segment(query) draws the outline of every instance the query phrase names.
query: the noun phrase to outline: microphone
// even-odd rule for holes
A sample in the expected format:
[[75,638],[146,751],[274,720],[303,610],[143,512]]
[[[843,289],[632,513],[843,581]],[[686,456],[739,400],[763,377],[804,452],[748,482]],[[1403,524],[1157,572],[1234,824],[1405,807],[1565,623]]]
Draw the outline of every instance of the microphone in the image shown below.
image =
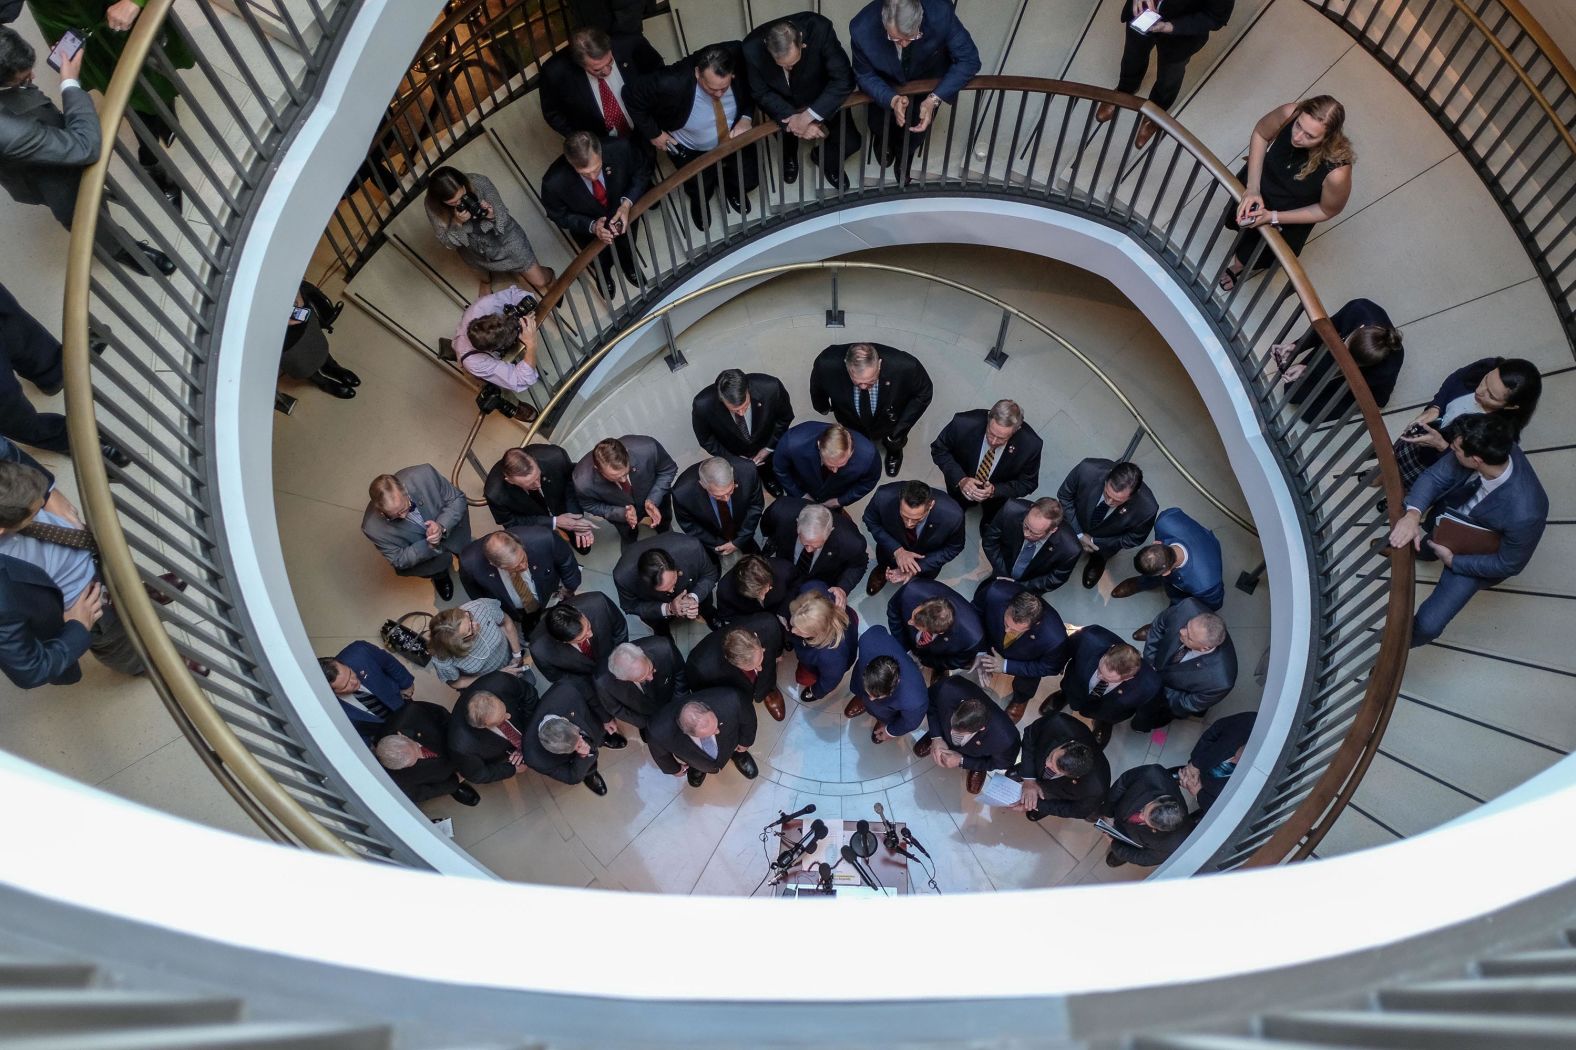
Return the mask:
[[879,891],[879,887],[865,870],[853,848],[849,845],[845,844],[841,849],[842,858],[851,864],[859,875],[862,881],[868,888]]
[[906,827],[901,830],[902,839],[917,849],[927,858],[931,856],[915,836]]
[[818,889],[822,892],[828,893],[832,892],[833,886],[832,866],[823,861],[818,864],[819,880]]
[[787,867],[803,856],[815,853],[821,840],[827,836],[828,832],[827,824],[817,818],[812,824],[808,833],[798,842],[791,845],[780,853],[776,863],[777,867]]
[[899,844],[899,838],[897,830],[891,821],[887,820],[882,804],[878,802],[874,804],[874,810],[885,826],[883,841],[889,851],[902,852],[902,848]]
[[869,829],[869,821],[861,819],[856,824],[856,830],[849,840],[855,854],[862,858],[868,858],[875,853],[877,846],[877,840],[875,836]]
[[781,812],[779,818],[768,824],[766,828],[771,828],[781,826],[794,819],[816,812],[816,805],[812,803],[793,813],[783,814]]

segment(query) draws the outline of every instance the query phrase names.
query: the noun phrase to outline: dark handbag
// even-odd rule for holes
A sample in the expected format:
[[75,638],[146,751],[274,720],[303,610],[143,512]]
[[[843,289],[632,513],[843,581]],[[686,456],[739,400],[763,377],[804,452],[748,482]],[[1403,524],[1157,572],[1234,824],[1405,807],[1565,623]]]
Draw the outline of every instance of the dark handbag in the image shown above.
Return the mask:
[[420,667],[427,667],[432,658],[424,635],[405,623],[419,616],[424,624],[433,615],[425,612],[406,613],[397,620],[386,620],[379,631],[384,648],[395,656],[404,658]]

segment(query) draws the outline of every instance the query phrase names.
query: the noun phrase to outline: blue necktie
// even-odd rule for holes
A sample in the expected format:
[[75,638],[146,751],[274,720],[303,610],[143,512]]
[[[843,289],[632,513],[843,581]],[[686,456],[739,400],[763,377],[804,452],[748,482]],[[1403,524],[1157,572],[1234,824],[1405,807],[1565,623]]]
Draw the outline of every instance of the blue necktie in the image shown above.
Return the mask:
[[1042,541],[1028,541],[1024,545],[1009,574],[1014,577],[1020,577],[1026,572],[1028,567],[1032,562]]

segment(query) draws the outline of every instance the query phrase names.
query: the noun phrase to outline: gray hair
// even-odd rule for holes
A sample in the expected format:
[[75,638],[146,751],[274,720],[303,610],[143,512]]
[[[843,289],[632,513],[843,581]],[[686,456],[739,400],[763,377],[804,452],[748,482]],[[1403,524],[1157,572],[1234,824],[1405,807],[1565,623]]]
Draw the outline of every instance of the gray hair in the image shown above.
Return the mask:
[[555,755],[568,755],[575,751],[581,738],[581,733],[578,727],[568,719],[557,715],[547,715],[539,724],[537,731],[538,741],[545,750]]
[[989,413],[989,420],[999,425],[1009,427],[1015,431],[1023,424],[1023,414],[1021,408],[1016,402],[1009,399],[1002,399],[993,405]]
[[698,720],[713,710],[707,703],[693,699],[682,706],[677,717],[677,723],[680,729],[687,734],[696,727]]
[[1190,622],[1203,635],[1202,640],[1211,648],[1215,648],[1224,643],[1227,637],[1227,630],[1224,620],[1215,613],[1201,613],[1193,618]]
[[721,456],[713,456],[700,463],[698,474],[700,483],[709,489],[723,487],[733,484],[735,480],[735,470],[729,460]]
[[844,363],[850,372],[866,372],[879,366],[881,360],[878,351],[871,343],[855,343],[849,345],[845,352]]
[[833,527],[833,516],[828,508],[820,504],[809,504],[802,509],[796,519],[796,530],[800,536],[824,537],[828,536]]
[[923,20],[923,8],[921,0],[883,0],[881,15],[881,20],[884,26],[904,36],[911,36],[919,31]]
[[802,46],[803,38],[798,28],[790,21],[785,19],[770,26],[764,35],[764,42],[767,52],[774,60],[784,58],[795,48]]
[[608,659],[608,668],[614,677],[622,681],[632,681],[636,666],[648,659],[643,651],[636,643],[626,642],[618,645],[611,652]]
[[390,770],[402,770],[414,765],[420,758],[421,746],[414,740],[399,734],[391,734],[378,741],[374,749],[376,756],[383,767]]

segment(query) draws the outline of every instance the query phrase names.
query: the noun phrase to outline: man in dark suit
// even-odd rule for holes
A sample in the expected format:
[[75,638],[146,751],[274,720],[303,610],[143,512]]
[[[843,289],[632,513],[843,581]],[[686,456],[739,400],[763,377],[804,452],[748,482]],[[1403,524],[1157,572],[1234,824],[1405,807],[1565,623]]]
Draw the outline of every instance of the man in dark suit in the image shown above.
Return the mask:
[[[1180,93],[1188,60],[1205,46],[1210,33],[1225,27],[1231,15],[1235,0],[1154,0],[1154,2],[1123,2],[1116,5],[1126,31],[1116,91],[1137,94],[1147,71],[1151,52],[1157,53],[1156,77],[1148,98],[1160,109],[1169,109]],[[1144,149],[1158,128],[1146,117],[1139,122],[1134,144],[1136,149]],[[1146,9],[1155,10],[1161,19],[1142,32],[1130,25],[1137,13]],[[1096,119],[1101,122],[1112,120],[1117,110],[1113,103],[1103,103],[1096,109]]]
[[714,687],[691,692],[677,698],[653,718],[649,730],[648,744],[652,757],[661,770],[672,775],[687,775],[690,786],[700,788],[708,774],[721,772],[730,760],[748,780],[758,776],[758,768],[749,750],[755,739],[757,728],[754,706],[742,690],[726,687]]
[[[566,678],[548,687],[530,714],[530,724],[521,731],[521,754],[524,765],[543,775],[567,784],[581,783],[598,796],[605,796],[608,790],[605,780],[597,770],[598,740],[608,746],[625,747],[624,738],[607,732],[594,708],[594,697],[590,681],[584,678]],[[606,743],[609,736],[616,737],[616,745]]]
[[362,532],[393,567],[397,575],[430,578],[440,601],[448,601],[454,596],[450,565],[472,540],[466,495],[429,464],[420,464],[376,477],[369,486],[369,503],[362,517]]
[[1035,593],[1010,580],[987,580],[976,593],[974,603],[983,625],[986,644],[979,660],[986,671],[1011,676],[1013,680],[1007,714],[1015,724],[1023,715],[1029,702],[1038,690],[1043,677],[1061,672],[1068,655],[1066,627],[1059,614]]
[[658,532],[667,532],[671,527],[672,509],[670,495],[677,473],[677,465],[661,444],[651,437],[640,435],[626,435],[621,438],[604,438],[576,464],[573,474],[573,483],[578,498],[586,513],[607,520],[617,530],[624,548],[635,542],[640,524],[645,523]]
[[863,515],[864,526],[876,543],[876,561],[867,581],[866,594],[874,596],[889,582],[902,586],[915,577],[933,579],[944,565],[961,553],[965,542],[964,511],[945,493],[919,481],[889,483],[877,489]]
[[693,537],[680,534],[657,535],[628,547],[614,567],[613,578],[622,610],[639,617],[654,633],[665,636],[671,634],[670,621],[703,619],[710,627],[715,621],[715,610],[710,599],[718,578],[718,568],[705,548]]
[[1256,722],[1256,712],[1245,712],[1220,718],[1207,727],[1192,751],[1188,763],[1177,770],[1178,783],[1197,798],[1200,815],[1211,807],[1239,764]]
[[[884,167],[893,165],[901,154],[903,175],[906,181],[911,160],[926,139],[941,103],[954,104],[960,91],[981,69],[980,53],[948,0],[872,0],[850,23],[852,63],[858,88],[873,100],[867,107],[867,124]],[[923,99],[897,93],[908,82],[939,78],[937,88]]]
[[790,427],[778,447],[775,464],[779,482],[787,496],[802,497],[832,509],[848,509],[873,490],[880,477],[881,465],[874,445],[862,435],[851,431],[839,424],[809,421]]
[[935,676],[945,672],[968,667],[984,643],[984,629],[978,611],[955,590],[934,580],[915,579],[898,590],[888,602],[887,617],[889,631]]
[[764,509],[764,498],[754,466],[747,460],[734,460],[716,455],[685,470],[674,485],[672,499],[675,516],[681,530],[699,540],[719,563],[722,555],[758,550],[754,535]]
[[1189,828],[1176,780],[1163,766],[1152,764],[1133,768],[1122,774],[1111,787],[1104,806],[1104,813],[1123,836],[1134,841],[1130,843],[1112,838],[1105,861],[1108,866],[1116,867],[1128,862],[1142,866],[1155,866],[1167,859],[1186,838]]
[[517,526],[493,532],[471,543],[460,554],[461,578],[467,593],[494,598],[527,634],[533,629],[551,602],[570,596],[579,588],[582,579],[580,567],[567,543],[554,531],[540,526]]
[[785,558],[759,555],[746,555],[721,577],[714,593],[719,624],[725,626],[744,616],[760,612],[768,612],[781,620],[787,617],[792,591],[793,564]]
[[[1432,465],[1405,495],[1405,513],[1391,530],[1389,542],[1394,548],[1411,544],[1423,560],[1439,560],[1444,568],[1431,594],[1416,611],[1411,645],[1415,648],[1433,641],[1479,589],[1494,586],[1524,571],[1538,544],[1548,521],[1549,500],[1531,464],[1516,443],[1514,426],[1500,413],[1486,415],[1475,413],[1459,417],[1451,424],[1453,436],[1449,452]],[[1492,535],[1494,549],[1486,553],[1456,553],[1432,539],[1425,540],[1445,515]]]
[[414,700],[405,705],[388,724],[386,734],[379,739],[374,748],[376,756],[394,784],[414,803],[418,804],[447,795],[464,806],[475,806],[480,800],[479,793],[471,786],[462,782],[448,752],[447,736],[450,712],[438,704]]
[[757,467],[763,487],[776,498],[784,495],[773,468],[773,452],[792,422],[794,413],[789,394],[779,379],[763,373],[746,373],[738,369],[727,369],[719,374],[714,384],[698,393],[693,400],[691,418],[697,443],[713,456],[728,455],[748,459]]
[[658,13],[654,0],[570,0],[569,7],[579,24],[617,35],[633,35],[641,32],[644,18]]
[[813,408],[822,415],[831,412],[838,423],[884,448],[886,475],[895,477],[900,469],[908,436],[933,398],[933,384],[927,371],[914,355],[882,344],[858,343],[830,345],[815,358],[811,371],[810,392]]
[[1228,695],[1235,684],[1238,668],[1234,645],[1223,620],[1196,598],[1188,598],[1163,610],[1152,623],[1144,651],[1144,661],[1159,672],[1163,687],[1162,694],[1134,716],[1132,728],[1138,731],[1159,730],[1174,719],[1201,715]]
[[1030,821],[1037,822],[1048,816],[1075,819],[1093,819],[1101,811],[1110,782],[1109,763],[1088,727],[1071,716],[1059,713],[1042,716],[1024,731],[1022,749],[1017,773],[1023,784],[1023,797],[1013,809],[1024,812]]
[[845,717],[854,718],[867,713],[874,718],[871,741],[880,745],[893,738],[914,733],[925,721],[929,708],[929,695],[924,676],[918,665],[886,627],[874,624],[859,636],[858,656],[850,682],[853,696],[844,709]]
[[651,719],[678,695],[687,691],[683,659],[671,639],[653,635],[634,642],[625,642],[615,647],[607,658],[606,666],[596,672],[593,681],[599,700],[615,720],[635,726],[643,742],[647,740]]
[[1032,503],[1024,499],[1015,499],[1006,504],[1000,513],[982,528],[982,547],[995,577],[1016,580],[1026,588],[1041,594],[1057,589],[1068,579],[1082,552],[1070,529],[1064,527],[1062,505],[1047,496]]
[[783,179],[791,185],[798,179],[798,139],[812,142],[812,162],[819,158],[827,182],[836,189],[847,184],[842,170],[845,159],[859,150],[862,140],[849,114],[839,115],[843,103],[855,88],[851,64],[830,19],[808,10],[756,28],[744,40],[744,56],[751,89],[760,110],[783,127]]
[[982,531],[990,524],[1008,500],[1028,498],[1038,486],[1043,443],[1035,430],[1024,422],[1022,410],[1016,402],[1003,399],[988,409],[958,412],[930,445],[933,460],[942,472],[948,493],[964,507],[980,506]]
[[562,448],[548,444],[535,444],[508,450],[487,474],[483,494],[495,521],[503,528],[519,525],[547,527],[560,530],[578,553],[588,550],[594,541],[595,522],[584,514],[573,486],[571,462]]
[[319,659],[319,666],[330,689],[339,700],[343,712],[363,739],[370,744],[389,730],[390,722],[414,695],[414,677],[396,657],[370,642],[357,640],[344,647],[335,657]]
[[1144,541],[1153,525],[1158,511],[1157,501],[1143,479],[1142,471],[1136,464],[1097,458],[1086,458],[1073,468],[1061,484],[1057,497],[1063,507],[1065,524],[1078,541],[1082,551],[1090,555],[1081,580],[1085,589],[1092,589],[1103,574],[1106,562],[1120,550],[1136,547]]
[[634,134],[634,123],[622,99],[622,88],[631,80],[659,71],[663,65],[662,57],[637,30],[612,36],[600,28],[581,28],[572,33],[567,47],[551,56],[542,64],[538,89],[544,120],[561,138],[582,131],[605,137],[632,140],[644,151],[645,141]]
[[[674,64],[626,83],[623,98],[638,135],[656,150],[666,152],[675,168],[679,168],[750,130],[754,103],[744,71],[742,45],[738,40],[709,45]],[[758,161],[755,149],[749,146],[683,183],[695,227],[707,229],[709,202],[717,187],[719,167],[726,202],[734,212],[747,213],[751,208],[747,195],[759,184]]]
[[[1196,598],[1212,611],[1219,610],[1225,598],[1221,549],[1218,540],[1211,531],[1177,508],[1168,508],[1160,513],[1155,522],[1156,542],[1142,548],[1135,556],[1134,563],[1139,575],[1119,583],[1112,591],[1113,598],[1124,598],[1164,586],[1168,600],[1173,603],[1189,598]],[[1143,641],[1147,633],[1142,627],[1134,636],[1134,640]]]
[[530,636],[529,645],[533,664],[551,682],[570,676],[591,677],[603,665],[614,648],[628,639],[627,620],[607,596],[599,592],[588,591],[568,598],[548,610]]
[[784,651],[785,642],[782,624],[770,613],[756,613],[710,633],[692,649],[685,666],[685,678],[691,691],[723,685],[739,690],[754,703],[761,703],[776,722],[785,719],[785,703],[777,682],[777,663]]
[[1021,735],[1006,714],[979,685],[966,676],[946,676],[930,686],[927,735],[914,746],[916,757],[930,757],[941,768],[963,768],[967,770],[966,789],[971,794],[979,794],[988,771],[1015,769]]
[[511,779],[524,767],[523,734],[532,724],[531,714],[539,700],[534,678],[528,669],[517,673],[498,671],[483,675],[460,693],[448,726],[449,753],[461,776],[472,785]]
[[808,580],[819,580],[845,601],[869,567],[868,547],[863,535],[847,516],[835,514],[823,506],[792,497],[775,500],[762,519],[763,550],[767,555],[785,561],[791,567],[787,590],[791,597]]
[[595,242],[612,246],[597,256],[605,293],[610,301],[617,291],[612,275],[614,253],[630,288],[630,295],[638,294],[639,280],[633,236],[637,221],[630,220],[630,210],[650,186],[646,159],[634,145],[620,139],[610,139],[604,144],[591,132],[577,131],[565,138],[563,155],[557,158],[542,177],[541,200],[548,218],[561,228],[581,251]]
[[1095,741],[1102,750],[1110,738],[1113,726],[1130,718],[1162,694],[1160,673],[1145,663],[1139,651],[1102,626],[1089,624],[1077,631],[1068,641],[1069,658],[1059,686],[1038,708],[1042,715],[1070,706],[1072,710],[1092,721]]

